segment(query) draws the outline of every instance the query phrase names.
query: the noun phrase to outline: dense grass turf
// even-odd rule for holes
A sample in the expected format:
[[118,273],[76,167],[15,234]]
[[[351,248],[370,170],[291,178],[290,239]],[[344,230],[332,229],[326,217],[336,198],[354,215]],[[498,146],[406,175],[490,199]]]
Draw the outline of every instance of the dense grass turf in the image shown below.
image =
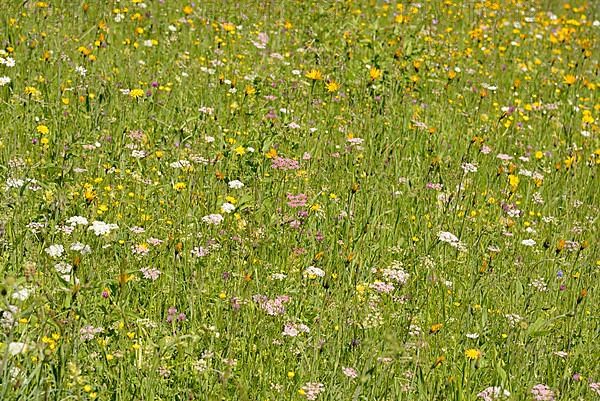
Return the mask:
[[596,400],[600,395],[599,253],[598,240],[600,143],[598,85],[599,8],[595,1],[302,1],[90,1],[61,0],[44,2],[7,0],[0,4],[0,173],[1,269],[0,400],[370,400]]

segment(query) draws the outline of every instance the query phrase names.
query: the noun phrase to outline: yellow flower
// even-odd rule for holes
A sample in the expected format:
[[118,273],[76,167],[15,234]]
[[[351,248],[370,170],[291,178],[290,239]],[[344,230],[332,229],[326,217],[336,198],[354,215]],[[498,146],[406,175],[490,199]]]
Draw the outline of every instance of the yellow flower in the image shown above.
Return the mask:
[[369,71],[370,80],[375,81],[382,78],[383,73],[381,69],[379,69],[376,67],[371,67]]
[[340,84],[335,81],[330,81],[326,84],[326,88],[328,92],[333,93],[339,90],[340,86]]
[[186,188],[186,184],[182,182],[178,182],[173,185],[173,189],[175,189],[177,191],[181,191],[185,189]]
[[265,154],[266,158],[267,158],[271,159],[277,157],[277,153],[276,149],[272,148]]
[[31,86],[27,86],[24,90],[24,92],[26,95],[30,95],[33,97],[39,97],[41,94],[41,92],[37,89],[36,88]]
[[471,348],[473,349],[469,349],[465,350],[465,355],[468,359],[475,360],[479,359],[481,356],[482,355],[480,350]]
[[510,188],[516,189],[520,181],[519,177],[515,175],[511,174],[510,174],[508,178],[509,178],[509,185],[512,187]]
[[189,15],[192,14],[193,10],[193,8],[189,5],[187,5],[183,7],[183,12],[185,15]]
[[49,128],[47,126],[43,125],[38,125],[36,128],[37,132],[43,135],[45,135],[49,133]]
[[575,76],[571,74],[568,74],[563,77],[563,82],[569,86],[574,84],[577,80],[576,76]]
[[235,153],[240,156],[244,155],[246,153],[246,149],[242,146],[239,146],[234,149],[234,151]]
[[245,87],[245,94],[249,96],[251,96],[255,94],[256,93],[256,89],[251,85],[249,85]]
[[323,79],[323,75],[322,74],[319,70],[315,69],[312,69],[304,75],[308,78],[314,81],[319,81]]
[[231,33],[235,32],[236,28],[234,24],[227,22],[228,23],[223,23],[222,26],[225,31],[229,33]]
[[583,124],[593,124],[595,121],[591,113],[592,112],[588,110],[584,110],[583,112],[582,121]]
[[129,96],[135,99],[136,99],[140,98],[144,96],[144,92],[142,89],[136,88],[137,89],[133,89],[129,92]]

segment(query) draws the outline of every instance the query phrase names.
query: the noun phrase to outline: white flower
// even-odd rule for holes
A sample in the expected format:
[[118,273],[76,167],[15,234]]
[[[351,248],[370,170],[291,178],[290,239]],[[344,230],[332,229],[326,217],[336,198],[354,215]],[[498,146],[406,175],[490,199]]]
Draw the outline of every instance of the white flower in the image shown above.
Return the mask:
[[274,273],[271,275],[271,279],[274,280],[280,281],[284,280],[287,276],[285,274],[281,273]]
[[72,243],[70,247],[70,250],[79,252],[82,254],[88,254],[92,252],[90,246],[79,242],[74,242],[76,243]]
[[521,241],[521,244],[527,246],[532,246],[536,245],[536,241],[532,239],[526,239]]
[[478,333],[468,333],[467,332],[466,337],[472,339],[476,339],[480,336],[479,335]]
[[15,61],[12,57],[6,57],[8,58],[4,59],[4,63],[3,64],[7,67],[11,68],[15,66],[16,62]]
[[117,224],[109,224],[102,221],[93,221],[91,225],[88,229],[94,231],[95,235],[97,236],[108,235],[110,232],[119,228]]
[[235,210],[235,206],[232,204],[228,202],[224,202],[221,207],[221,211],[225,213],[231,213]]
[[212,214],[202,217],[202,221],[208,224],[215,225],[219,225],[224,219],[224,217],[220,214]]
[[17,300],[22,301],[26,300],[31,294],[32,290],[24,287],[17,290],[12,294],[12,298]]
[[27,344],[22,342],[12,342],[8,344],[8,353],[13,356],[26,352],[28,348]]
[[87,218],[80,216],[73,216],[66,221],[66,224],[68,224],[72,226],[83,225],[88,225],[89,223]]
[[184,168],[188,168],[191,164],[190,162],[184,159],[185,160],[181,160],[174,162],[170,163],[170,167],[178,169]]
[[228,183],[229,188],[236,189],[240,189],[245,186],[244,185],[241,181],[237,180],[233,180]]
[[1,78],[0,76],[0,86],[4,86],[10,83],[11,81],[10,77],[6,76],[2,76]]
[[356,137],[357,138],[348,138],[347,140],[350,144],[355,145],[359,145],[363,143],[364,141],[364,139]]
[[15,188],[21,188],[25,183],[25,181],[21,179],[11,178],[7,178],[5,187],[6,189]]
[[77,66],[75,69],[76,72],[83,77],[85,77],[87,72],[87,70],[82,66]]
[[324,270],[314,266],[310,266],[305,269],[304,274],[304,275],[309,277],[310,278],[322,277],[326,276]]
[[61,274],[69,274],[72,270],[72,265],[69,264],[65,262],[60,262],[56,264],[55,265],[54,267],[56,271]]
[[141,159],[147,156],[146,152],[142,150],[133,150],[131,156],[135,158]]
[[45,249],[45,251],[49,256],[53,258],[57,258],[62,256],[64,252],[64,248],[63,245],[58,244],[54,244]]
[[461,166],[464,172],[468,173],[471,172],[477,172],[478,169],[476,164],[470,163],[463,163]]
[[455,243],[459,241],[458,237],[457,237],[453,234],[449,232],[441,231],[438,236],[438,239],[443,242],[450,243],[450,244]]

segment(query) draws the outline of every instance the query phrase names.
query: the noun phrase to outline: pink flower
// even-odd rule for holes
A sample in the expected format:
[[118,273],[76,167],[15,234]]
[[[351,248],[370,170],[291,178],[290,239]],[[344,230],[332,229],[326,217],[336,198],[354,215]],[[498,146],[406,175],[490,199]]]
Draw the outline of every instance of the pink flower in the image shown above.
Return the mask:
[[144,278],[147,279],[154,281],[158,279],[161,273],[161,271],[155,268],[146,267],[139,270],[142,272]]
[[300,166],[299,162],[293,159],[280,157],[277,157],[273,159],[271,167],[275,169],[282,170],[296,170],[300,168]]
[[357,378],[358,376],[358,372],[353,368],[347,367],[343,367],[342,370],[343,374],[348,377],[352,379]]
[[325,387],[322,383],[310,382],[305,384],[302,388],[304,392],[304,394],[308,400],[316,400],[316,399],[320,393],[324,391]]
[[554,392],[547,386],[543,384],[536,384],[531,390],[532,395],[533,395],[535,400],[538,401],[554,401]]
[[288,201],[287,205],[292,208],[303,207],[305,206],[308,199],[306,194],[302,193],[295,195],[288,193],[287,196]]

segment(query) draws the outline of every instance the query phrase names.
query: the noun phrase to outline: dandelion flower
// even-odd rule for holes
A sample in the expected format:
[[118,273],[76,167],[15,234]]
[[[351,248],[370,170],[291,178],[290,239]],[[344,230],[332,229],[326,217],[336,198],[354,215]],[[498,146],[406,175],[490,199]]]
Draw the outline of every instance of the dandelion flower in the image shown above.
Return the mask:
[[310,79],[314,81],[319,81],[323,79],[323,75],[322,74],[319,70],[315,69],[311,69],[310,71],[305,74],[306,78]]
[[468,359],[472,360],[476,360],[480,358],[481,356],[482,355],[480,350],[471,348],[472,349],[469,349],[465,350],[465,355]]

